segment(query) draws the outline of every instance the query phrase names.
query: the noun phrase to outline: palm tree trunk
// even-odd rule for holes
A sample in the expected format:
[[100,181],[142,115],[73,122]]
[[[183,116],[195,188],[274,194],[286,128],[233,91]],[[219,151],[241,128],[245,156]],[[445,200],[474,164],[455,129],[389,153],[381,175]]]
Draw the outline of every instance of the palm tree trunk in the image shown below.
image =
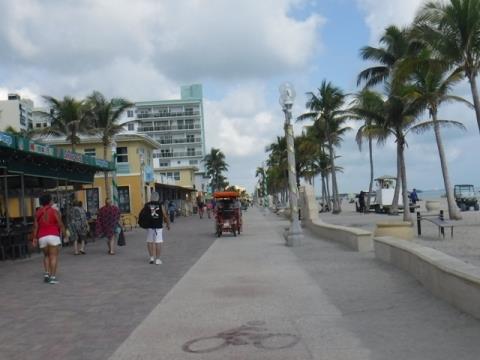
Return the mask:
[[330,140],[328,141],[331,165],[332,184],[333,202],[333,213],[338,215],[341,211],[341,209],[338,196],[338,189],[336,175],[334,158],[334,154],[333,147]]
[[401,150],[399,144],[399,140],[397,140],[397,179],[392,204],[390,210],[390,214],[398,215],[398,207],[399,197],[401,182]]
[[437,115],[436,111],[432,111],[432,117],[434,124],[434,129],[436,140],[438,150],[440,159],[442,172],[447,199],[449,215],[450,220],[459,220],[463,218],[458,211],[456,203],[454,198],[453,189],[450,181],[447,162],[444,149],[443,142],[440,131],[440,127],[437,120]]
[[402,138],[400,150],[401,149],[400,165],[401,165],[402,188],[403,208],[404,208],[403,215],[403,220],[411,222],[412,220],[410,213],[409,201],[408,194],[407,180],[406,167],[405,162],[404,151],[405,147],[403,139]]
[[[111,194],[108,177],[108,171],[105,171],[104,174],[104,184],[105,188],[106,198],[111,198]],[[108,145],[105,145],[104,143],[104,149],[103,147],[104,152],[103,156],[105,161],[106,160],[107,160]]]
[[321,176],[322,192],[322,212],[325,208],[325,205],[327,200],[326,189],[325,175],[324,174],[322,170]]
[[369,193],[367,199],[366,206],[367,210],[369,212],[371,199],[370,194],[373,190],[374,173],[373,156],[372,139],[373,138],[369,137],[369,150],[370,170],[370,174]]
[[477,75],[473,74],[468,76],[469,81],[470,83],[473,100],[476,115],[477,123],[480,132],[480,100],[477,87],[476,80],[476,76]]
[[327,186],[327,199],[328,211],[331,211],[332,209],[331,204],[332,200],[330,196],[330,177],[328,173],[327,174],[325,178],[325,179]]

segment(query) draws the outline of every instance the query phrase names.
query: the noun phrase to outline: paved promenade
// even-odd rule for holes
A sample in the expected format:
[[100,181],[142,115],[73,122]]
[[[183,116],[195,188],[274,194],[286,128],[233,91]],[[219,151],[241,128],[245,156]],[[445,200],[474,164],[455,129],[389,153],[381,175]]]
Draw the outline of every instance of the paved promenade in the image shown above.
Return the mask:
[[142,323],[116,351],[110,360],[145,359],[280,359],[359,360],[412,359],[425,360],[478,359],[480,351],[480,322],[459,312],[448,305],[434,298],[413,279],[399,271],[376,261],[371,254],[358,254],[331,243],[311,238],[308,233],[302,247],[291,249],[284,247],[281,232],[286,223],[273,215],[263,216],[256,208],[247,211],[245,232],[239,238],[225,237],[219,239],[190,270]]
[[425,360],[478,359],[480,352],[480,321],[462,313],[432,296],[412,278],[398,270],[375,260],[372,254],[358,254],[333,243],[312,238],[307,232],[301,248],[286,248],[281,234],[287,222],[271,214],[264,215],[256,209],[246,211],[244,233],[237,237],[225,236],[216,240],[212,234],[212,223],[205,219],[182,218],[169,234],[162,266],[147,265],[141,232],[129,233],[128,246],[112,257],[106,255],[105,245],[97,240],[85,257],[63,254],[59,286],[45,285],[39,281],[40,258],[15,263],[9,262],[0,264],[2,291],[0,295],[0,359],[156,359],[175,360],[190,359],[369,360]]
[[99,239],[86,247],[87,255],[74,256],[72,246],[62,249],[58,274],[59,285],[51,285],[42,283],[42,258],[36,255],[26,260],[0,262],[0,360],[86,360],[107,359],[209,247],[216,239],[211,235],[212,223],[196,217],[178,219],[173,225],[171,231],[166,231],[166,240],[162,257],[164,264],[158,265],[149,265],[143,229],[126,232],[127,246],[118,248],[115,256],[108,256],[106,242]]

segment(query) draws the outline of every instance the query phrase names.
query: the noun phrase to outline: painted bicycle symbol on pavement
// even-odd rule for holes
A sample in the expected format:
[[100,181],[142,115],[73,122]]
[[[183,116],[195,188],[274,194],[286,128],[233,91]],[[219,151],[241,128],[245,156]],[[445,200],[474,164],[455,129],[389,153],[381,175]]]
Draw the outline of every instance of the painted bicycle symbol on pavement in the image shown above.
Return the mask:
[[300,339],[297,335],[286,333],[271,333],[264,327],[266,323],[262,321],[252,321],[238,327],[225,331],[221,332],[214,336],[203,337],[188,341],[182,347],[183,351],[191,353],[207,353],[216,351],[224,348],[230,345],[234,346],[247,345],[252,345],[257,349],[276,350],[289,348],[294,346],[298,343]]

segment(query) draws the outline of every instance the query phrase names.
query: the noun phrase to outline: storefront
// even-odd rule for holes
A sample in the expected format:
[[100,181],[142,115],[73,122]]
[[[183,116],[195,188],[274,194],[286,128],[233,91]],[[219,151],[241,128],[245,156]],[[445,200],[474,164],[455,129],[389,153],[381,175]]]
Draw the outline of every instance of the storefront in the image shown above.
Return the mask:
[[112,171],[114,167],[111,162],[47,145],[41,144],[26,138],[0,132],[0,187],[1,191],[0,200],[0,226],[8,232],[13,225],[19,225],[26,226],[31,224],[33,215],[37,205],[36,200],[43,191],[51,191],[56,199],[60,206],[69,206],[68,196],[73,196],[74,191],[82,190],[82,186],[93,183],[95,173],[102,171]]

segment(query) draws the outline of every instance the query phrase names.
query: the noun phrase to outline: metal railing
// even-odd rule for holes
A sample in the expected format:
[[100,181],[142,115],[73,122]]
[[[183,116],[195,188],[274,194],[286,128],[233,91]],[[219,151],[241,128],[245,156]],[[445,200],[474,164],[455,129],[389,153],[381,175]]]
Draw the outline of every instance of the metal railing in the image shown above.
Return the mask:
[[162,131],[183,130],[192,130],[201,129],[201,125],[177,125],[179,126],[172,125],[168,125],[166,126],[147,126],[139,127],[138,131],[143,132]]
[[174,117],[185,116],[196,116],[200,115],[200,111],[191,111],[189,112],[172,112],[152,113],[138,113],[136,117],[140,119],[151,118]]

